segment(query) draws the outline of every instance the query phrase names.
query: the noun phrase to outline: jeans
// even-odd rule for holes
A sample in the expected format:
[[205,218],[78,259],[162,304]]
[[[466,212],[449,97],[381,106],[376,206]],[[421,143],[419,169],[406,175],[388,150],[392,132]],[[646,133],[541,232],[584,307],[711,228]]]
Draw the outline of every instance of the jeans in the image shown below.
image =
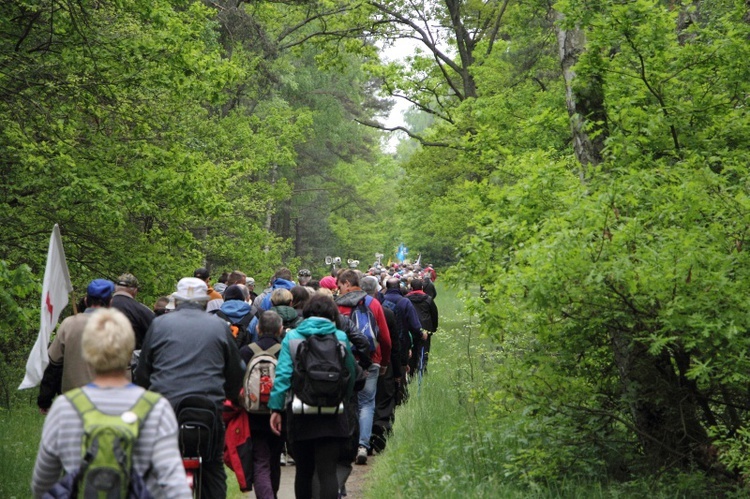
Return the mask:
[[370,441],[374,416],[375,406],[375,402],[380,366],[374,363],[367,369],[367,376],[364,388],[358,393],[359,415],[359,428],[360,432],[359,439],[359,445],[370,449]]

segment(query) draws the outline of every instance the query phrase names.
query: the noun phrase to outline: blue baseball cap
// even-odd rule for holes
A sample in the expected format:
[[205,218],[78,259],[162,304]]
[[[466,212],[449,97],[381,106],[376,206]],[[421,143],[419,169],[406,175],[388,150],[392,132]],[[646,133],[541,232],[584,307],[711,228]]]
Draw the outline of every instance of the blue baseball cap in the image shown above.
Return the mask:
[[115,285],[112,281],[105,279],[95,279],[88,284],[87,291],[87,296],[102,300],[107,300],[111,298],[114,292]]

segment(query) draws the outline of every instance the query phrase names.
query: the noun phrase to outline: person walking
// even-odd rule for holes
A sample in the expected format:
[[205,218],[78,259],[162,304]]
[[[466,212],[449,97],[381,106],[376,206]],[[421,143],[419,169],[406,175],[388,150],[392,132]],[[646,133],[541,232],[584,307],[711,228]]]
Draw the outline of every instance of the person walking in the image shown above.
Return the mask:
[[272,411],[270,422],[271,429],[277,436],[282,434],[282,413],[286,412],[288,424],[288,438],[296,461],[295,492],[296,499],[311,499],[313,478],[316,473],[320,481],[320,499],[336,499],[338,495],[338,483],[336,469],[340,451],[351,431],[345,411],[338,411],[334,414],[295,414],[291,404],[286,404],[288,392],[302,380],[296,379],[295,363],[299,361],[296,355],[302,343],[314,336],[333,335],[342,346],[345,354],[344,363],[348,379],[343,400],[349,400],[353,393],[356,370],[354,358],[351,352],[351,345],[344,332],[336,328],[336,322],[339,311],[331,297],[317,294],[310,298],[303,311],[304,320],[297,328],[289,331],[283,340],[269,405]]
[[439,321],[438,308],[434,301],[423,289],[423,280],[419,279],[413,279],[410,284],[411,291],[405,296],[413,305],[417,312],[422,329],[427,332],[427,337],[420,335],[414,338],[414,343],[413,354],[409,364],[413,372],[421,371],[422,373],[426,372],[429,355],[432,334],[437,331]]
[[401,357],[408,361],[410,367],[409,372],[414,375],[414,367],[413,363],[417,353],[413,350],[418,341],[425,341],[428,337],[427,333],[422,328],[418,313],[411,301],[401,293],[401,284],[400,280],[395,278],[389,278],[386,282],[386,291],[384,297],[383,306],[392,309],[395,313],[398,326],[398,334],[400,341],[402,350],[411,350],[411,356]]
[[226,496],[226,475],[223,462],[224,434],[221,412],[224,400],[228,399],[237,405],[244,372],[239,352],[227,323],[211,314],[204,313],[209,297],[206,283],[199,278],[187,277],[180,280],[173,296],[176,306],[174,311],[156,318],[147,332],[138,365],[135,371],[135,380],[138,385],[156,392],[167,398],[176,411],[183,398],[196,395],[204,397],[214,404],[217,424],[215,429],[213,454],[204,458],[202,465],[201,496],[220,499]]
[[41,414],[47,414],[56,395],[60,394],[85,385],[93,379],[94,373],[90,366],[83,360],[83,354],[81,344],[84,329],[90,318],[92,313],[101,308],[109,307],[115,288],[114,282],[104,279],[95,279],[89,283],[84,301],[86,311],[66,318],[60,325],[53,341],[48,351],[49,363],[44,372],[40,385],[40,390],[37,402]]
[[[284,444],[284,439],[272,431],[270,425],[270,414],[256,413],[250,412],[249,417],[250,433],[252,442],[253,482],[256,499],[275,499],[280,486],[281,470],[280,458]],[[278,359],[280,348],[281,336],[284,328],[282,318],[274,311],[266,311],[261,313],[257,328],[258,341],[239,349],[244,362],[250,367],[253,358],[266,353],[271,354]]]
[[[62,471],[67,475],[80,471],[82,459],[82,443],[85,437],[83,418],[73,401],[74,397],[85,397],[93,408],[107,415],[121,415],[123,421],[138,417],[133,409],[145,394],[145,390],[132,384],[126,376],[135,344],[135,337],[131,324],[125,315],[114,309],[99,308],[88,315],[82,335],[81,346],[83,360],[94,373],[92,382],[55,400],[45,420],[32,478],[33,497],[40,498],[58,482]],[[142,477],[149,492],[156,498],[191,498],[178,446],[177,434],[178,428],[174,413],[167,400],[153,393],[147,399],[153,405],[141,423],[137,439],[132,451],[132,469],[138,476]]]
[[119,276],[115,284],[115,291],[110,306],[122,312],[129,320],[133,328],[136,339],[136,350],[140,349],[146,333],[151,323],[155,317],[155,313],[150,309],[136,300],[139,287],[139,283],[137,279],[133,274],[126,273]]
[[384,375],[390,362],[392,344],[392,340],[381,304],[375,299],[367,295],[360,287],[359,273],[352,269],[343,270],[338,276],[337,283],[340,294],[336,301],[340,313],[351,317],[355,308],[363,302],[370,311],[371,330],[377,332],[377,343],[371,351],[372,364],[367,371],[367,377],[364,388],[358,393],[359,407],[359,422],[360,440],[355,462],[361,465],[366,464],[371,447],[370,441],[375,410],[375,402],[378,377]]

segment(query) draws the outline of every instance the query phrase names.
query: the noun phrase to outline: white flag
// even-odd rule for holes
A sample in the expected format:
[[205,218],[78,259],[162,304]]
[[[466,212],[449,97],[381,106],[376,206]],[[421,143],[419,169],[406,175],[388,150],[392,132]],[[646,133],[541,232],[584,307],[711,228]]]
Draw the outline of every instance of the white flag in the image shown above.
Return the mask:
[[51,333],[55,328],[61,312],[67,305],[72,287],[58,225],[55,224],[50,240],[41,296],[41,319],[38,337],[27,361],[25,377],[18,390],[39,386],[42,379],[43,373],[49,361],[48,354],[48,346]]

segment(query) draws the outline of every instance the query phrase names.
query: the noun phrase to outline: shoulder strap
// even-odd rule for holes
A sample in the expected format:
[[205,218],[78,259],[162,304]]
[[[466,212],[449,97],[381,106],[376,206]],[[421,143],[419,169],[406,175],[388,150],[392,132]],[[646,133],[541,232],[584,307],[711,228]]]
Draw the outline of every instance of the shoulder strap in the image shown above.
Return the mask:
[[137,415],[139,423],[139,428],[142,426],[150,412],[161,397],[159,394],[149,391],[145,391],[135,403],[130,410]]
[[[159,394],[145,390],[144,392],[129,410],[137,415],[140,427],[143,423],[153,407],[161,397]],[[93,410],[98,410],[86,394],[81,388],[76,388],[65,395],[77,411],[82,418],[87,413]]]
[[227,315],[224,312],[219,309],[218,308],[215,312],[215,315],[221,318],[226,321],[229,321],[229,319]]
[[242,318],[237,324],[243,325],[247,328],[251,322],[253,318],[253,314],[249,313],[242,317]]
[[253,352],[254,356],[261,354],[269,354],[275,357],[280,350],[282,346],[278,343],[274,344],[273,346],[266,350],[262,350],[257,343],[253,343],[248,346]]
[[281,349],[281,343],[277,343],[272,346],[272,347],[265,351],[269,354],[275,356],[279,353]]
[[83,388],[76,388],[64,395],[71,403],[76,410],[82,418],[84,414],[90,411],[96,409],[94,405],[82,389]]
[[257,343],[250,343],[252,344],[248,345],[249,347],[252,351],[254,356],[255,356],[262,353],[263,351]]

